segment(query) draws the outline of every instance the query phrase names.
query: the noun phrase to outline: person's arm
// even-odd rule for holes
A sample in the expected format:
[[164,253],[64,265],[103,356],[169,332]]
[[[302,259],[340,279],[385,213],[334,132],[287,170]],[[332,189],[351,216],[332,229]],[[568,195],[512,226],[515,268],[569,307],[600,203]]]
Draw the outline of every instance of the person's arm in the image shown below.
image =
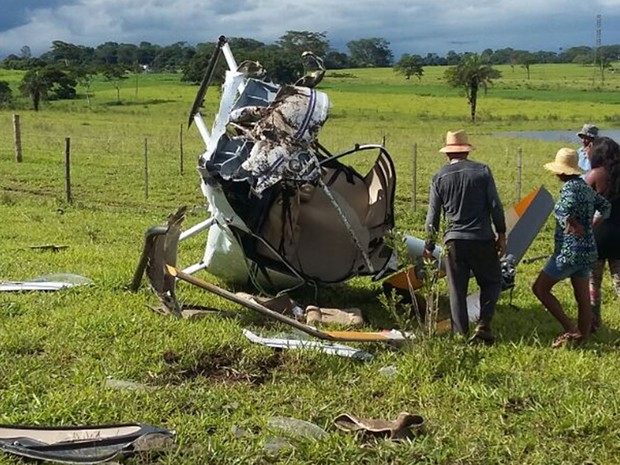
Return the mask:
[[425,247],[425,252],[431,252],[427,255],[431,255],[435,248],[435,244],[439,230],[441,210],[441,200],[436,185],[435,178],[431,182],[429,198],[429,204],[425,224],[426,236]]

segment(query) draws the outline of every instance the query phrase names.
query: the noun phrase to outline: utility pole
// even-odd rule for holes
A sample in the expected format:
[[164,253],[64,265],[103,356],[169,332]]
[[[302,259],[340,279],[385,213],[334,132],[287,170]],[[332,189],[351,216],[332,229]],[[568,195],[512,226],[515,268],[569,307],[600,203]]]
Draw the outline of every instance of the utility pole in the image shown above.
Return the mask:
[[601,47],[602,25],[602,15],[597,13],[596,20],[596,43],[595,62],[595,66],[598,61],[599,68],[600,70],[601,84],[604,84],[604,67]]

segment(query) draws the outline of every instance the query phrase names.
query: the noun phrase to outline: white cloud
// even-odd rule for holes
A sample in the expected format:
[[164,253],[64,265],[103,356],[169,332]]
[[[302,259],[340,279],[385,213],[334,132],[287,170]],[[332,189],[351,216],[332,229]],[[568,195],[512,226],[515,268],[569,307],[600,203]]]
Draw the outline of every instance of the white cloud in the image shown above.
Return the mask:
[[391,42],[396,56],[402,53],[444,53],[451,48],[459,51],[506,47],[550,50],[582,44],[587,45],[594,41],[596,14],[603,14],[603,39],[605,43],[620,43],[620,32],[609,26],[620,16],[620,0],[597,0],[590,3],[574,0],[442,0],[433,2],[418,0],[397,0],[381,5],[375,0],[308,0],[304,2],[285,0],[79,0],[60,6],[27,10],[28,23],[0,32],[0,54],[15,53],[24,45],[29,45],[35,54],[48,50],[53,40],[61,40],[77,44],[94,46],[107,41],[138,43],[144,41],[165,45],[180,41],[195,43],[213,41],[220,35],[254,38],[270,44],[290,29],[325,32],[332,45],[343,48],[347,41],[369,37],[382,37]]

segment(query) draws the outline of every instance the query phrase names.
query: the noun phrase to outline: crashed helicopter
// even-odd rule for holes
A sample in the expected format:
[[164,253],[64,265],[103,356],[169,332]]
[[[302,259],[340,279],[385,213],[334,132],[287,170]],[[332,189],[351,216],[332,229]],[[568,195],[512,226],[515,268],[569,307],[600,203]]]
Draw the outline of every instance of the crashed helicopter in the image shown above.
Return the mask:
[[[392,159],[384,146],[378,144],[358,145],[345,152],[333,154],[318,141],[318,134],[328,118],[329,102],[327,95],[315,88],[324,76],[325,69],[320,58],[309,52],[302,54],[306,74],[292,85],[280,85],[264,79],[265,71],[259,63],[247,61],[237,64],[226,38],[222,36],[217,42],[190,112],[188,126],[195,124],[206,148],[198,160],[201,189],[208,203],[210,217],[183,231],[184,207],[169,217],[167,225],[147,230],[144,249],[130,288],[137,289],[145,271],[151,286],[169,314],[181,315],[181,306],[175,295],[176,279],[183,279],[232,299],[228,292],[190,276],[203,269],[231,283],[252,284],[259,290],[283,291],[306,285],[317,286],[341,283],[355,276],[371,276],[374,280],[390,275],[383,285],[412,292],[421,286],[419,261],[423,254],[424,240],[410,236],[405,237],[409,257],[419,265],[397,271],[395,253],[385,238],[394,225],[394,202],[396,175]],[[503,265],[510,287],[514,282],[514,269],[546,220],[553,206],[551,195],[541,186],[508,211],[515,234],[507,233],[507,253]],[[223,55],[227,65],[218,111],[209,130],[200,110],[219,59]],[[176,268],[179,242],[208,231],[203,257],[181,270]],[[361,174],[345,163],[346,158],[367,150],[376,153],[375,162],[367,173]],[[434,252],[441,267],[440,248]],[[471,319],[478,312],[472,308]]]
[[[174,280],[164,270],[165,264],[176,264],[178,242],[208,230],[204,256],[182,271],[191,274],[204,269],[229,282],[252,283],[260,289],[264,286],[273,290],[291,289],[303,285],[318,286],[343,282],[354,276],[380,276],[388,270],[394,254],[384,238],[394,225],[394,198],[396,175],[391,156],[381,144],[357,145],[347,151],[335,155],[319,143],[318,135],[328,117],[329,100],[326,94],[315,89],[326,71],[321,59],[308,51],[302,55],[306,74],[292,85],[279,85],[264,79],[264,70],[259,63],[246,61],[237,65],[226,38],[222,36],[218,41],[190,112],[188,126],[195,125],[206,147],[198,162],[202,191],[208,202],[210,217],[187,230],[181,231],[185,211],[181,209],[169,218],[168,226],[152,228],[147,232],[145,246],[132,286],[136,288],[144,271],[157,295],[170,307],[178,310],[174,292]],[[209,130],[200,110],[221,54],[227,65],[218,111]],[[376,153],[376,160],[368,173],[361,174],[343,162],[346,158],[367,150]]]

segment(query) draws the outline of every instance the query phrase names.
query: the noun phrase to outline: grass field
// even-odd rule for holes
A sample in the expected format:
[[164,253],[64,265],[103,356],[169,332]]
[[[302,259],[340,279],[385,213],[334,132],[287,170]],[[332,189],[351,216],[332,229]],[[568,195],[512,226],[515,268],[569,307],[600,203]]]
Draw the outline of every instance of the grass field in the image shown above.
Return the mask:
[[[306,351],[277,353],[244,340],[241,327],[263,328],[265,322],[229,302],[183,285],[179,291],[186,301],[238,312],[240,319],[208,318],[192,322],[161,316],[146,308],[156,300],[145,285],[137,294],[126,290],[140,253],[145,228],[160,223],[181,204],[191,206],[190,224],[208,216],[195,165],[203,145],[194,127],[186,132],[187,114],[197,88],[179,83],[178,75],[147,75],[127,80],[121,90],[122,105],[115,104],[116,92],[108,82],[95,82],[91,108],[85,100],[45,102],[38,114],[26,109],[28,102],[20,101],[16,110],[0,110],[0,281],[23,280],[50,273],[75,273],[92,278],[96,285],[53,293],[0,293],[0,423],[61,426],[139,421],[176,430],[176,446],[163,455],[134,459],[129,463],[192,464],[378,464],[497,464],[616,464],[620,455],[620,354],[620,314],[607,275],[604,282],[603,328],[583,349],[554,351],[549,345],[561,329],[534,298],[530,287],[543,262],[519,266],[512,310],[507,296],[501,297],[495,322],[499,342],[492,347],[472,347],[447,335],[421,340],[401,351],[370,345],[374,360],[366,363]],[[389,69],[330,71],[321,87],[331,97],[332,112],[319,140],[334,152],[351,148],[356,143],[385,143],[397,166],[397,229],[421,235],[430,178],[445,160],[438,152],[446,130],[465,128],[477,149],[471,158],[490,164],[506,206],[517,200],[517,152],[523,155],[522,195],[543,183],[555,196],[560,185],[541,168],[558,150],[558,143],[495,136],[501,130],[579,129],[584,122],[598,123],[602,130],[620,127],[620,76],[608,72],[604,85],[594,78],[593,68],[571,65],[533,65],[530,81],[522,68],[499,67],[504,76],[479,100],[479,123],[470,124],[465,96],[442,83],[443,68],[426,68],[422,81],[407,81]],[[394,419],[403,410],[426,418],[426,434],[406,443],[379,441],[363,448],[355,436],[338,431],[331,422],[344,411],[364,417]],[[390,317],[378,301],[381,285],[359,277],[344,285],[319,291],[320,305],[361,308],[369,322],[368,329],[390,327]],[[268,418],[278,416],[310,421],[327,430],[328,436],[317,441],[270,428]],[[64,201],[64,138],[71,138],[73,204]],[[525,257],[551,252],[552,224],[550,220]],[[24,161],[19,164],[14,161],[12,114],[20,113]],[[193,262],[203,253],[204,237],[186,243],[180,261]],[[557,285],[559,299],[574,316],[575,307],[568,283]],[[417,146],[417,211],[412,211],[412,152]],[[17,86],[21,74],[0,69],[0,78]],[[218,90],[209,89],[206,114],[213,115]],[[144,158],[145,138],[148,150],[149,191],[145,197]],[[43,243],[69,246],[58,252],[30,249]],[[114,389],[109,379],[138,383],[133,389]],[[363,171],[372,161],[362,156],[349,162]],[[273,452],[274,438],[288,438],[288,446]],[[293,297],[309,304],[313,293],[301,292]],[[184,174],[180,173],[180,133],[184,151]],[[21,463],[7,455],[0,455],[0,464]]]

